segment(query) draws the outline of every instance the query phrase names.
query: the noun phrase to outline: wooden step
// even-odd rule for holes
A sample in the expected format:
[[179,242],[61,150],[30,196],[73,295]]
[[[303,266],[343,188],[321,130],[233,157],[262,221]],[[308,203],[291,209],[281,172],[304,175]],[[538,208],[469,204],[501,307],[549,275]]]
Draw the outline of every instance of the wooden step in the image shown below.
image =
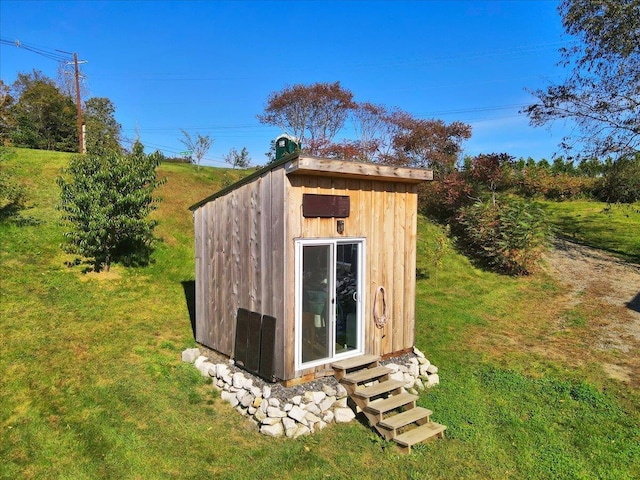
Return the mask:
[[407,393],[397,394],[386,399],[382,399],[374,401],[368,404],[364,409],[369,413],[381,415],[397,408],[412,404],[412,408],[416,407],[414,402],[418,399],[417,395]]
[[377,362],[380,360],[380,356],[376,355],[363,355],[332,363],[331,366],[335,372],[334,376],[337,380],[341,380],[347,374],[349,370],[359,369],[373,367],[377,366]]
[[362,369],[347,375],[340,380],[342,384],[343,383],[351,384],[356,385],[360,383],[364,383],[381,377],[387,375],[393,371],[388,368],[383,366],[377,366],[377,367]]
[[379,423],[379,425],[390,430],[394,430],[418,421],[424,419],[428,420],[430,416],[433,412],[432,411],[422,407],[417,407],[405,411],[393,416],[386,418]]
[[402,388],[406,381],[402,380],[387,380],[368,387],[361,387],[355,390],[352,395],[358,397],[362,399],[370,399],[374,397],[386,394],[398,389]]
[[361,367],[365,367],[370,365],[380,360],[380,356],[374,355],[362,355],[360,356],[354,357],[333,363],[331,364],[332,368],[342,370],[348,370]]
[[433,422],[429,422],[408,431],[392,439],[400,446],[402,453],[410,453],[412,444],[414,445],[434,436],[439,436],[444,439],[444,431],[446,430],[446,426]]

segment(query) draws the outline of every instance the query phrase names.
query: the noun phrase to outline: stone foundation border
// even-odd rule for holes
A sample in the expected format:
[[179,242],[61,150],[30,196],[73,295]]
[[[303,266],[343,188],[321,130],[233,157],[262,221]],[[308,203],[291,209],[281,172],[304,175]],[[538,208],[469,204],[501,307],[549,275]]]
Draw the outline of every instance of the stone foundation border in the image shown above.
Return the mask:
[[[294,387],[286,388],[278,384],[269,384],[238,368],[231,359],[226,363],[214,363],[197,348],[182,351],[182,361],[193,364],[204,377],[212,377],[213,386],[220,392],[221,398],[231,404],[241,415],[250,417],[262,434],[295,438],[321,430],[333,422],[340,423],[349,422],[355,419],[356,414],[347,404],[348,395],[344,387],[335,381],[335,377],[327,377]],[[379,362],[391,370],[390,378],[396,380],[405,380],[404,390],[413,394],[439,384],[438,368],[430,363],[421,351],[414,347],[413,353]]]

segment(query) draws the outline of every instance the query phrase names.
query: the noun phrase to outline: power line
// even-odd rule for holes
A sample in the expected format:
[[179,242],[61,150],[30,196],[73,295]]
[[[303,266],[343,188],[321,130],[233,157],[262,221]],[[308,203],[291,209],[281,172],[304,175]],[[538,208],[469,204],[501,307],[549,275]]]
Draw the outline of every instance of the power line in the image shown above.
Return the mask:
[[11,46],[14,46],[21,49],[26,50],[57,62],[66,62],[73,61],[73,54],[55,49],[47,48],[43,48],[33,45],[21,42],[20,40],[12,40],[5,38],[0,38],[0,44]]

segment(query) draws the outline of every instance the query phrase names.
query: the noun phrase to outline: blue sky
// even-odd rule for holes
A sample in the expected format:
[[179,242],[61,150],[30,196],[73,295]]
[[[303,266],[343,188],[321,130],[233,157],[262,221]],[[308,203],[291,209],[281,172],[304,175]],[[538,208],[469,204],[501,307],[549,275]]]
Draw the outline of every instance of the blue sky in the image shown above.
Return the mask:
[[[269,141],[282,132],[278,128],[261,125],[256,119],[270,93],[291,84],[338,81],[353,92],[356,100],[398,107],[418,117],[470,123],[474,136],[463,144],[465,154],[505,152],[517,157],[552,158],[566,127],[533,128],[518,110],[534,100],[525,88],[539,88],[563,80],[565,73],[558,65],[558,49],[572,40],[563,34],[556,1],[242,1],[215,2],[195,1],[57,1],[53,2],[1,0],[0,5],[0,37],[39,47],[79,53],[90,96],[111,98],[116,107],[116,119],[122,124],[124,137],[134,139],[137,131],[147,150],[159,149],[170,156],[184,150],[180,130],[211,135],[216,141],[203,163],[220,166],[229,149],[247,147],[254,165],[265,164]],[[37,69],[56,79],[57,63],[27,50],[0,44],[0,79],[12,84],[18,73]]]

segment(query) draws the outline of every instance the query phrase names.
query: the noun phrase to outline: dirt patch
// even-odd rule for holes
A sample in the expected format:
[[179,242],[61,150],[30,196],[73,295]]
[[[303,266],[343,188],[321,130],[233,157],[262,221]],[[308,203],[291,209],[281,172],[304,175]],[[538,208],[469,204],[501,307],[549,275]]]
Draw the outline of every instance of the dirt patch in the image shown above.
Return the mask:
[[611,377],[629,383],[640,384],[640,266],[626,262],[599,250],[570,242],[566,240],[559,239],[554,242],[554,248],[547,253],[546,258],[550,273],[568,288],[562,311],[558,312],[558,330],[569,329],[573,326],[588,326],[591,334],[588,342],[592,348],[612,354],[613,361],[601,362],[604,371]]

